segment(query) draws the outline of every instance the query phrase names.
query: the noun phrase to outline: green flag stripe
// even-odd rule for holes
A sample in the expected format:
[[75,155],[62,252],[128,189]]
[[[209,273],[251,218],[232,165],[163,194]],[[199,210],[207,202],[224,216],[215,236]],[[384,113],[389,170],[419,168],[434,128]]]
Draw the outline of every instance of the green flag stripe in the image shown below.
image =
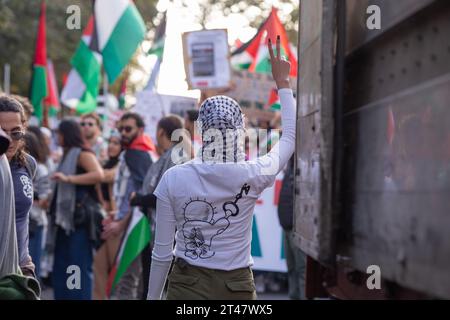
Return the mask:
[[34,108],[34,112],[36,116],[39,120],[42,120],[43,114],[43,99],[48,95],[47,84],[47,79],[46,70],[45,66],[35,65],[33,69],[32,81],[31,88],[30,99],[32,104]]
[[97,91],[94,96],[93,94],[86,90],[76,106],[76,110],[77,114],[84,114],[94,112],[96,108],[97,104]]
[[133,228],[127,238],[121,259],[114,280],[112,287],[114,287],[125,272],[129,266],[138,256],[149,242],[151,237],[149,223],[147,217],[143,215],[141,218]]
[[276,102],[278,103],[273,103],[275,104],[271,105],[270,110],[273,111],[277,111],[281,110],[281,106],[280,103]]
[[58,115],[59,109],[55,106],[50,106],[49,111],[49,116],[52,117],[56,117]]
[[255,71],[255,72],[260,73],[270,73],[271,71],[271,65],[268,58],[266,57],[262,59],[261,60],[256,66]]
[[85,84],[86,88],[93,96],[97,95],[98,90],[101,80],[100,73],[101,75],[101,66],[96,58],[93,53],[84,41],[81,41],[71,61],[72,66],[76,69],[79,75]]
[[[258,61],[258,62],[255,68],[255,72],[260,73],[271,73],[271,65],[269,59],[269,54],[268,50],[264,50],[264,57]],[[285,58],[287,58],[287,56],[282,46],[281,48],[281,55]]]
[[134,53],[138,45],[144,38],[146,28],[138,11],[134,5],[130,5],[124,12],[114,29],[106,45],[103,49],[102,52],[105,69],[110,83],[113,83],[127,64]]
[[258,230],[256,221],[256,217],[254,214],[253,218],[252,231],[251,254],[251,255],[255,257],[262,257],[262,253],[260,244]]
[[251,64],[252,63],[241,63],[243,64],[238,64],[234,65],[235,68],[239,70],[245,70],[249,69],[249,68]]

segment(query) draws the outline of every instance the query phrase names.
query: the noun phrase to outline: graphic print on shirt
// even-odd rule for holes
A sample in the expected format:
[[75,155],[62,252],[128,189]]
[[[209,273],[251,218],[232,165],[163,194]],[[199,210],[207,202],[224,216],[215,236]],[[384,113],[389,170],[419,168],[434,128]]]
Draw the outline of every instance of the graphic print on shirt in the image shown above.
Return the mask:
[[23,189],[24,195],[30,199],[34,198],[33,197],[33,186],[30,179],[25,175],[21,175],[20,178],[20,180],[23,186]]
[[250,189],[250,185],[244,184],[241,188],[241,192],[237,194],[234,201],[228,201],[223,204],[223,209],[227,217],[228,216],[237,216],[239,213],[239,208],[237,205],[238,200],[242,198],[242,195],[244,191],[247,195]]
[[221,234],[229,227],[230,223],[229,218],[239,214],[239,208],[237,204],[238,200],[242,198],[244,192],[247,195],[250,189],[250,185],[244,184],[239,192],[236,196],[234,201],[227,201],[222,205],[223,212],[220,216],[215,207],[205,199],[190,199],[183,208],[183,213],[185,221],[182,227],[182,231],[185,243],[185,256],[194,260],[199,258],[204,259],[211,258],[216,253],[211,250],[212,242],[215,237]]

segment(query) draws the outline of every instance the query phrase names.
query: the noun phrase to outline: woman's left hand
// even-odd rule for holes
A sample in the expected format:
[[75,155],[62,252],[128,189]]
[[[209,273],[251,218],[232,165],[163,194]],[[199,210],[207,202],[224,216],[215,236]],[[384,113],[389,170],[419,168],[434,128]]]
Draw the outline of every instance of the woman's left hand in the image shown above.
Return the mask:
[[53,174],[52,179],[58,182],[62,182],[66,183],[69,182],[69,177],[65,175],[66,174],[59,172],[57,172]]

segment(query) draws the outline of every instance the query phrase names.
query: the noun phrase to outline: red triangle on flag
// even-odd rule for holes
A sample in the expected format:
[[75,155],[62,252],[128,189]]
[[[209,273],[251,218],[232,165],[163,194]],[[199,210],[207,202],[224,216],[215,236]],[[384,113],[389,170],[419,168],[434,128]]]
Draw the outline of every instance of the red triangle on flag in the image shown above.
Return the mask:
[[58,91],[56,79],[53,64],[51,60],[47,60],[47,82],[48,94],[46,98],[44,100],[44,105],[58,109],[60,108],[60,105],[58,97]]
[[95,16],[91,15],[86,26],[85,27],[83,31],[83,36],[91,36],[93,32],[94,28],[94,17]]
[[45,19],[46,13],[46,5],[45,1],[41,1],[41,5],[38,30],[34,60],[34,65],[47,66],[47,59],[46,38],[46,17]]
[[270,38],[274,44],[278,34],[280,37],[281,45],[282,49],[287,56],[287,60],[291,62],[291,68],[290,77],[297,77],[297,64],[298,64],[296,55],[291,49],[288,39],[286,31],[277,14],[278,11],[274,6],[269,16],[258,31],[257,36],[252,39],[248,46],[246,50],[253,58],[253,62],[249,69],[251,72],[255,72],[256,65],[258,62],[258,57],[257,57],[260,46],[267,46],[268,39]]
[[278,94],[276,89],[272,89],[270,93],[268,101],[266,106],[267,110],[269,108],[279,100]]

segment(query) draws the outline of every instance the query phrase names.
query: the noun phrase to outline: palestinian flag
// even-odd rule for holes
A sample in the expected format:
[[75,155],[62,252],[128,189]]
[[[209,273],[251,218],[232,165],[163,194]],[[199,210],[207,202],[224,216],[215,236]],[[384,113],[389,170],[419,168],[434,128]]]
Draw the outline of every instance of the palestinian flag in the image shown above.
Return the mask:
[[37,37],[35,50],[31,84],[30,91],[30,100],[33,107],[35,116],[39,119],[40,123],[43,120],[45,111],[44,108],[44,99],[48,96],[47,79],[47,61],[46,38],[46,6],[45,1],[41,1],[41,5]]
[[231,55],[231,62],[234,67],[238,69],[247,69],[251,72],[262,73],[271,73],[271,67],[269,61],[269,53],[267,49],[267,43],[269,38],[271,38],[274,44],[278,34],[281,38],[281,52],[291,63],[291,72],[290,76],[295,77],[297,76],[297,58],[290,46],[285,29],[278,17],[276,8],[273,8],[269,16],[258,29],[257,33],[252,39],[235,50]]
[[137,258],[150,241],[151,236],[150,231],[150,225],[147,217],[137,208],[135,208],[132,213],[131,219],[124,237],[121,244],[115,263],[110,273],[106,290],[107,297],[110,297],[115,287],[133,261]]
[[146,32],[146,28],[143,20],[134,4],[131,0],[95,0],[94,9],[96,27],[98,44],[98,48],[103,57],[104,68],[110,84],[114,83],[117,78],[128,63],[138,46],[144,38]]
[[83,32],[82,38],[74,55],[71,60],[72,68],[69,74],[61,95],[61,101],[71,109],[75,109],[78,114],[81,114],[93,112],[97,106],[97,99],[99,88],[101,81],[101,55],[96,51],[95,46],[96,42],[95,37],[95,27],[94,18],[91,16]]
[[58,88],[53,65],[52,61],[48,58],[47,65],[47,79],[48,95],[44,101],[45,110],[48,110],[50,116],[55,116],[60,109],[60,105],[58,97]]
[[[280,20],[279,20],[276,8],[273,8],[269,16],[259,28],[255,36],[248,42],[240,46],[232,53],[231,62],[236,69],[247,70],[256,73],[263,73],[267,74],[271,73],[271,66],[269,60],[269,53],[267,49],[267,45],[269,37],[274,44],[278,35],[280,35],[281,45],[281,53],[287,60],[291,62],[291,70],[290,77],[297,77],[297,67],[298,65],[297,58],[288,41],[286,32]],[[266,108],[275,111],[280,109],[280,104],[277,92],[274,88],[270,93]]]
[[277,89],[273,88],[275,89],[272,89],[270,94],[269,97],[268,102],[266,106],[266,109],[270,109],[272,111],[277,111],[281,109],[281,106],[279,97],[277,91]]

